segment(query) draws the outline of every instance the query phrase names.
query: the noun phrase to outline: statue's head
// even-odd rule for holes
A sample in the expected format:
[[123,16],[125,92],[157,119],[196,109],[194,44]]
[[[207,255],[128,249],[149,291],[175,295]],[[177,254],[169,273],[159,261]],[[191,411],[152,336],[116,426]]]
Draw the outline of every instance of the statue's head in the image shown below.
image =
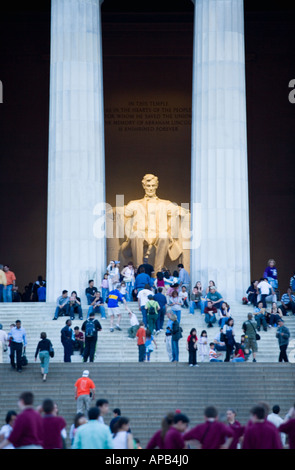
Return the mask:
[[142,185],[145,191],[145,194],[150,197],[152,197],[156,195],[156,191],[158,187],[159,184],[158,177],[152,174],[147,174],[143,177],[142,181]]

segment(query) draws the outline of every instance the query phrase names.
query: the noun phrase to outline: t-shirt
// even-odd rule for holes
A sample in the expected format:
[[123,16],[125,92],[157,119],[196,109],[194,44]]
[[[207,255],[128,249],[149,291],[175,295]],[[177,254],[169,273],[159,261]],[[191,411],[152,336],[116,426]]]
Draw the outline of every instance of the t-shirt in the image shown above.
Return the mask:
[[11,271],[6,271],[8,272],[5,272],[7,283],[7,285],[12,285],[13,283],[16,279],[16,278],[15,274]]
[[253,423],[251,422],[246,426],[242,449],[281,449],[282,445],[279,432],[275,426],[269,421],[266,420],[262,422]]
[[269,295],[270,293],[271,285],[269,283],[265,281],[260,281],[262,282],[259,282],[257,287],[260,289],[260,293],[263,295]]
[[222,297],[220,293],[216,292],[212,293],[213,292],[209,292],[207,295],[207,299],[212,301],[215,302],[221,299]]
[[201,444],[203,449],[218,449],[226,442],[226,438],[234,437],[234,433],[232,429],[224,424],[218,421],[208,421],[199,425],[187,432],[184,436],[185,441],[198,440]]
[[118,289],[113,289],[115,290],[110,291],[108,297],[108,307],[111,308],[116,308],[118,307],[118,303],[119,301],[123,302],[123,298],[124,299],[122,295]]
[[172,425],[169,430],[167,432],[164,439],[164,449],[184,449],[185,447],[185,442],[182,433],[176,429],[175,429]]
[[154,300],[157,301],[161,308],[162,308],[167,304],[167,300],[165,295],[161,293],[156,293],[154,296]]
[[140,327],[137,332],[136,335],[137,339],[137,343],[138,345],[142,345],[145,344],[145,339],[146,333],[144,328],[142,327]]
[[37,289],[38,300],[41,301],[45,301],[46,299],[46,288],[43,286],[42,286]]
[[63,449],[63,443],[62,439],[61,432],[66,426],[66,422],[64,418],[60,416],[46,415],[42,418],[43,422],[44,435],[43,446],[44,449]]
[[17,448],[24,446],[33,445],[43,446],[43,441],[44,435],[42,418],[40,414],[32,408],[25,408],[17,417],[15,421],[13,429],[9,437],[9,441]]
[[154,309],[154,314],[158,315],[158,310],[160,307],[157,301],[153,300],[149,300],[145,306],[145,307],[147,310],[149,314],[149,309],[153,307]]
[[95,385],[93,381],[88,377],[81,377],[76,381],[75,386],[77,389],[77,397],[81,396],[82,395],[90,395],[90,391],[91,389],[93,390],[95,389]]
[[138,298],[140,305],[141,306],[145,306],[148,301],[148,296],[153,294],[152,293],[151,290],[147,289],[142,289],[138,294]]

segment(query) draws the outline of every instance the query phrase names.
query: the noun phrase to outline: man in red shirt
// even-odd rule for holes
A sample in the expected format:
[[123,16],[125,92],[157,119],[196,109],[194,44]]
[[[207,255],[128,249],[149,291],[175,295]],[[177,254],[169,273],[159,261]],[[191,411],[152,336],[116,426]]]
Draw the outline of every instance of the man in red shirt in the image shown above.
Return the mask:
[[242,449],[282,449],[282,444],[280,435],[277,428],[269,421],[266,420],[266,414],[265,407],[258,405],[251,410],[251,417],[250,421],[247,425],[245,430]]
[[189,418],[184,414],[178,413],[174,415],[173,422],[166,434],[164,440],[164,449],[185,449],[186,447],[185,441],[183,435],[187,428],[189,422]]
[[205,409],[204,414],[205,419],[205,423],[198,425],[189,431],[184,435],[184,440],[187,442],[191,441],[196,443],[196,448],[207,449],[228,449],[233,439],[234,434],[231,428],[222,423],[218,421],[218,410],[214,407],[210,406]]
[[6,302],[12,302],[12,291],[14,290],[16,281],[16,277],[14,273],[15,272],[10,271],[9,265],[5,265],[3,269],[5,273],[7,283],[4,287],[3,294],[3,301]]
[[33,407],[34,396],[32,392],[24,392],[20,395],[18,405],[21,411],[21,413],[16,418],[13,429],[8,439],[4,439],[0,444],[0,449],[10,444],[19,449],[42,449],[44,436],[42,417]]
[[143,322],[140,322],[139,325],[139,329],[138,329],[136,334],[137,340],[138,349],[139,353],[139,362],[144,362],[146,353],[145,349],[146,333]]
[[75,398],[77,401],[77,413],[84,413],[84,409],[87,413],[90,407],[91,400],[93,400],[95,396],[95,385],[93,381],[89,377],[89,370],[84,370],[81,377],[76,381],[75,386]]

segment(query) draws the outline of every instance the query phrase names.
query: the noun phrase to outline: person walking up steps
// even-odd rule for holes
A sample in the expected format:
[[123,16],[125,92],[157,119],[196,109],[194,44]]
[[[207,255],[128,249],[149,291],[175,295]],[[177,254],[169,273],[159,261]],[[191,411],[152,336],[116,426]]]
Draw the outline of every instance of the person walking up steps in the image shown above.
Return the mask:
[[88,359],[88,357],[90,362],[94,362],[94,359],[96,348],[98,336],[98,332],[102,330],[101,325],[99,321],[95,319],[95,313],[91,312],[88,319],[83,323],[81,328],[85,335],[85,346],[83,356],[85,363]]

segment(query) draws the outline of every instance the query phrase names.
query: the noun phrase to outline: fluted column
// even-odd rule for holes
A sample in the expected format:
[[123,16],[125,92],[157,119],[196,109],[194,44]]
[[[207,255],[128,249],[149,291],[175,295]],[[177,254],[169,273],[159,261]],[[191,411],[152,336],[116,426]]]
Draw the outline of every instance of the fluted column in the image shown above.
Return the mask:
[[200,244],[198,236],[193,237],[191,255],[191,267],[192,283],[201,280],[205,286],[210,279],[214,280],[218,289],[228,300],[235,299],[240,300],[249,284],[250,278],[248,187],[246,119],[245,59],[244,46],[244,23],[243,0],[195,0],[193,71],[192,160],[191,180],[192,226],[193,235],[200,232]]
[[47,247],[47,301],[55,301],[62,289],[76,290],[82,298],[90,277],[98,284],[106,265],[106,246],[105,237],[95,238],[93,228],[95,220],[94,208],[97,204],[105,202],[104,128],[103,111],[103,89],[101,27],[101,0],[52,0],[51,17],[50,108],[49,135],[48,206]]

